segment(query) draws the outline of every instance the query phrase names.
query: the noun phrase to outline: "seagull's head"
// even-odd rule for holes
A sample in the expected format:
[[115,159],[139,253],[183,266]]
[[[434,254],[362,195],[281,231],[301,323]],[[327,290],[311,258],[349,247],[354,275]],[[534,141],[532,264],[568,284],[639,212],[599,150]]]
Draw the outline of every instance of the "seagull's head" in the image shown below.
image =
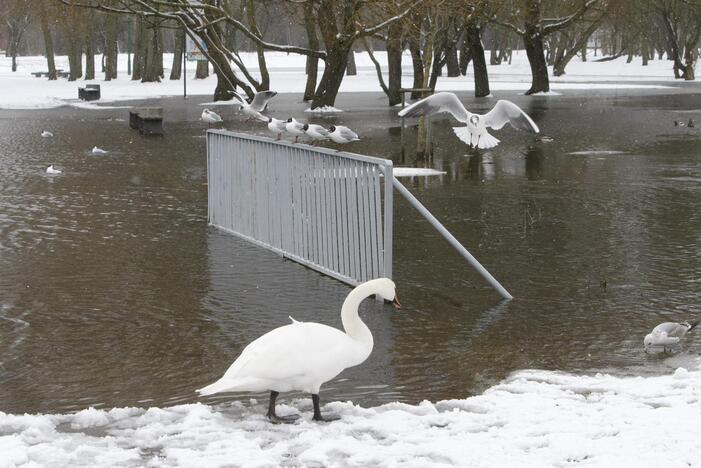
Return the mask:
[[268,119],[268,123],[272,123],[273,119],[274,118],[270,117]]
[[309,124],[307,123],[303,125],[302,129],[305,131],[307,131],[309,128]]
[[330,132],[332,133],[336,131],[336,127],[334,126],[330,126],[329,129]]
[[477,126],[479,122],[479,116],[475,115],[472,115],[469,120],[472,125]]
[[293,118],[288,118],[287,123],[291,123],[293,120]]
[[651,332],[650,334],[646,335],[644,339],[644,347],[646,350],[652,346],[653,346],[653,336]]

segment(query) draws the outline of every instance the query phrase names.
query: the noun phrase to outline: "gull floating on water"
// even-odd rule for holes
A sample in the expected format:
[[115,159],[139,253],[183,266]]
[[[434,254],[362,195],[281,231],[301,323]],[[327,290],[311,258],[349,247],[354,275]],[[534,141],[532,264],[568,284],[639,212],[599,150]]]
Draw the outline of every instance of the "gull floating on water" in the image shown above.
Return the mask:
[[325,140],[329,138],[329,131],[321,125],[313,124],[303,124],[303,131],[314,140]]
[[344,144],[353,141],[359,140],[358,135],[347,127],[338,125],[340,126],[331,126],[329,129],[329,138],[333,141],[337,143]]
[[207,123],[210,128],[212,124],[215,124],[223,122],[222,118],[216,113],[206,108],[202,112],[201,116],[201,120],[202,120]]
[[697,326],[699,322],[697,319],[696,321],[672,322],[665,322],[658,325],[644,338],[644,347],[646,352],[657,350],[660,351],[665,351],[679,344],[686,334]]
[[41,136],[45,138],[53,137],[54,136],[52,132],[44,130],[43,132],[42,130]]
[[96,146],[94,146],[92,150],[91,149],[92,154],[98,155],[107,154],[107,151]]
[[298,142],[298,137],[305,134],[303,129],[304,125],[293,118],[288,118],[286,125],[286,131],[291,134],[295,136],[295,142]]
[[278,93],[274,91],[260,91],[255,94],[253,99],[250,104],[239,94],[235,92],[233,94],[234,98],[240,102],[236,104],[239,108],[239,111],[251,119],[255,119],[263,121],[268,121],[268,118],[260,113],[264,111],[267,106],[269,101]]
[[280,140],[282,133],[286,132],[286,122],[282,120],[277,119],[270,117],[268,120],[268,129],[273,133],[277,134],[277,140]]
[[455,94],[447,92],[439,92],[415,103],[399,112],[399,117],[410,117],[431,115],[443,112],[449,112],[459,121],[465,124],[465,127],[452,127],[458,138],[472,147],[488,149],[496,146],[501,142],[486,131],[490,127],[499,131],[507,122],[515,128],[539,134],[539,128],[523,110],[515,104],[506,100],[499,100],[493,108],[486,114],[482,115],[469,112],[459,100]]
[[51,165],[47,167],[46,172],[48,174],[61,174],[62,172],[61,170],[55,169],[53,165]]

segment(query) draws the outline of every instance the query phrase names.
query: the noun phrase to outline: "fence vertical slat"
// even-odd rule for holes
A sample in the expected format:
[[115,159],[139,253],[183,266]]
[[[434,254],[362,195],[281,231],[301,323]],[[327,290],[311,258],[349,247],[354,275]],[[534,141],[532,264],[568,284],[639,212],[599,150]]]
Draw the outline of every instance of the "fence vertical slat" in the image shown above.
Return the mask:
[[376,247],[377,254],[375,267],[376,269],[376,277],[382,277],[383,275],[382,271],[383,263],[383,231],[381,205],[381,194],[380,185],[379,168],[375,166],[373,169],[373,191],[374,195],[376,235],[373,242]]

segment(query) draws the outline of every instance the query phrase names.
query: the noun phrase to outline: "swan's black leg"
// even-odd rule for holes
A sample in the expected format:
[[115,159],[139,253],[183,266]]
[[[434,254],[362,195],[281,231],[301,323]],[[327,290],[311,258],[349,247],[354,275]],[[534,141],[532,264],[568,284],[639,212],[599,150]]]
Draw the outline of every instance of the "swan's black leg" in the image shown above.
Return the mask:
[[312,398],[314,410],[313,420],[318,421],[328,422],[340,419],[340,416],[333,414],[323,416],[320,411],[319,396],[318,394],[312,394]]
[[275,424],[286,423],[291,423],[300,417],[298,415],[278,416],[275,411],[275,407],[276,399],[280,393],[275,391],[271,391],[268,411],[266,415],[271,422]]

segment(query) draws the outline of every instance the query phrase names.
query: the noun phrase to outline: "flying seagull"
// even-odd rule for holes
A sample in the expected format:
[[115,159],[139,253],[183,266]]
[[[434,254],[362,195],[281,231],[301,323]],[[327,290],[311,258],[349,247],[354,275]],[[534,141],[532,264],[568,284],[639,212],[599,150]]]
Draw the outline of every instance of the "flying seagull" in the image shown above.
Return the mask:
[[243,96],[235,92],[233,94],[234,99],[240,101],[235,105],[239,107],[239,111],[250,118],[268,122],[268,118],[261,114],[267,106],[269,101],[278,93],[274,91],[260,91],[255,94],[253,99],[250,104],[246,100]]
[[527,114],[515,104],[506,100],[499,100],[493,108],[486,114],[482,115],[469,112],[459,100],[455,94],[447,92],[439,92],[417,102],[398,113],[399,117],[410,117],[431,115],[443,112],[449,112],[459,121],[467,125],[463,127],[452,127],[458,138],[472,147],[487,149],[497,146],[501,142],[487,131],[488,127],[498,130],[508,123],[515,128],[539,134],[539,128]]
[[329,129],[329,138],[333,141],[337,143],[344,144],[353,141],[360,140],[357,134],[348,128],[344,126],[331,126]]
[[654,350],[660,350],[665,351],[679,344],[686,334],[697,326],[699,322],[697,319],[696,321],[672,322],[665,322],[658,325],[644,338],[644,347],[646,352]]
[[96,146],[95,145],[91,151],[92,154],[97,155],[103,155],[108,153],[109,152]]
[[41,136],[45,138],[49,138],[54,136],[52,132],[45,130],[43,132],[42,130]]
[[61,170],[54,168],[53,164],[49,166],[48,166],[46,170],[46,173],[49,174],[61,174],[62,172]]
[[215,124],[223,122],[222,118],[216,113],[206,108],[205,108],[202,113],[201,115],[201,119],[207,123],[210,128],[213,124]]

